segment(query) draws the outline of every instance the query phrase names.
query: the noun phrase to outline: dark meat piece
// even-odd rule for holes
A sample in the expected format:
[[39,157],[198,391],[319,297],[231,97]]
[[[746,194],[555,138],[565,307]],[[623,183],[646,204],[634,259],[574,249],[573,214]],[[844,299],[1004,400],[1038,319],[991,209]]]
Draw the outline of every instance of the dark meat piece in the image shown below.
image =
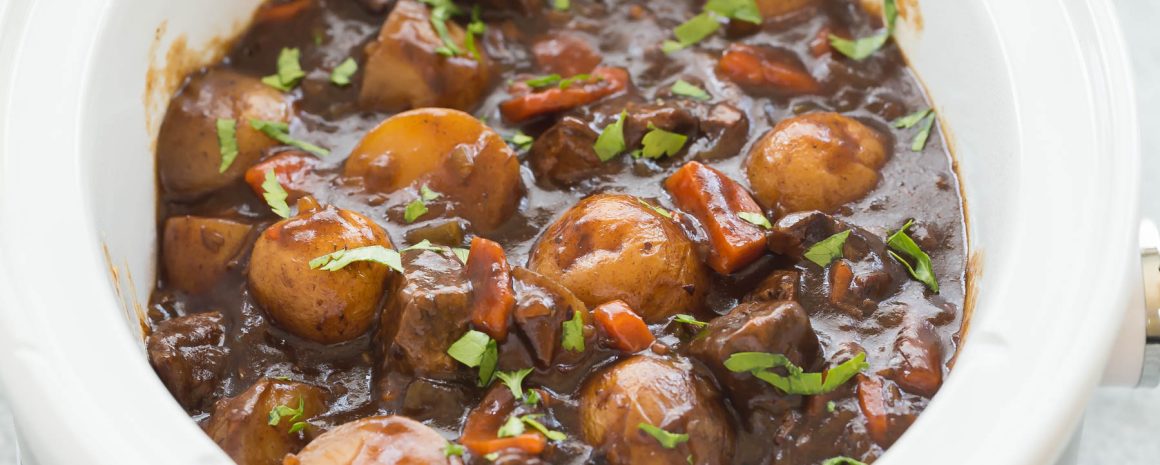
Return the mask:
[[689,150],[698,160],[711,160],[722,159],[734,156],[740,153],[748,140],[749,126],[749,120],[745,113],[728,103],[718,103],[708,110],[707,114],[700,117],[699,129],[702,136],[689,146]]
[[471,287],[465,275],[463,264],[453,256],[425,250],[404,252],[402,259],[405,272],[394,288],[382,313],[380,335],[383,351],[383,370],[390,372],[397,371],[439,379],[448,379],[467,374],[446,352],[447,348],[466,333],[471,319]]
[[516,296],[515,323],[530,353],[540,367],[549,367],[555,358],[562,340],[562,323],[570,319],[575,312],[582,312],[585,323],[591,322],[587,307],[568,289],[542,275],[521,267],[515,267],[512,271]]
[[[295,427],[294,423],[305,422],[326,410],[325,392],[318,387],[298,382],[272,379],[261,379],[247,390],[235,397],[219,401],[205,427],[205,432],[239,465],[280,465],[287,454],[295,453],[305,445],[314,432],[311,425]],[[279,407],[295,410],[302,408],[301,413],[284,414]],[[279,410],[277,425],[270,425],[274,410]]]
[[[803,212],[788,215],[776,223],[769,236],[769,248],[773,251],[799,260],[798,269],[802,274],[801,288],[812,291],[803,293],[803,304],[813,312],[823,308],[832,308],[860,319],[873,313],[881,302],[898,293],[909,277],[904,268],[888,254],[884,240],[879,236],[820,212]],[[851,231],[843,247],[843,258],[835,261],[823,269],[803,258],[803,253],[816,243],[845,230]],[[828,295],[821,295],[824,299],[818,299],[818,290],[828,290]]]
[[699,123],[693,112],[684,107],[688,101],[680,100],[660,103],[629,103],[625,108],[627,119],[624,126],[624,133],[626,145],[630,150],[641,146],[641,142],[645,134],[650,131],[650,126],[670,132],[686,135],[690,140],[696,137]]
[[940,338],[932,326],[925,320],[910,318],[903,326],[894,344],[894,351],[901,360],[893,378],[901,388],[909,392],[931,398],[938,390],[942,381],[942,348]]
[[586,39],[575,33],[553,31],[538,39],[532,46],[532,53],[538,67],[546,73],[558,74],[565,78],[591,72],[602,60],[601,56]]
[[170,319],[159,323],[147,339],[146,344],[151,365],[171,393],[186,410],[194,410],[202,408],[217,387],[219,378],[224,371],[228,349],[223,346],[225,329],[220,312],[209,312]]
[[566,116],[547,130],[533,142],[529,157],[530,164],[538,179],[545,179],[558,186],[569,186],[598,176],[615,173],[623,169],[623,163],[615,159],[603,163],[592,148],[599,134],[582,120],[571,116]]
[[705,329],[705,334],[694,340],[689,348],[689,354],[705,363],[715,374],[726,390],[738,410],[747,413],[760,409],[775,413],[794,406],[799,399],[795,396],[788,396],[748,373],[735,373],[725,368],[724,363],[732,354],[740,352],[764,352],[785,355],[790,361],[808,371],[817,371],[820,366],[821,353],[817,336],[804,309],[797,302],[787,301],[773,302],[753,302],[740,304],[727,314],[711,321]]
[[767,301],[771,302],[787,300],[792,301],[796,301],[798,297],[798,286],[800,278],[800,273],[796,271],[780,270],[775,270],[744,298],[746,302],[758,302]]

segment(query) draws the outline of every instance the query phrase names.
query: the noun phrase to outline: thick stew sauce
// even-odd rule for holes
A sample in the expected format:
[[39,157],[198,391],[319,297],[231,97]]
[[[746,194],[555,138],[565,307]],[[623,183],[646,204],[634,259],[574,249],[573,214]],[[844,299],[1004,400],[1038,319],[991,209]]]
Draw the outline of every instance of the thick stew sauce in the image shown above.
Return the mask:
[[157,139],[157,166],[161,197],[159,278],[150,303],[148,357],[165,386],[214,441],[239,464],[765,464],[798,465],[871,463],[896,441],[939,390],[963,334],[966,281],[964,215],[953,164],[921,89],[890,37],[900,12],[894,2],[837,0],[287,0],[265,3],[222,61],[193,73],[172,99]]

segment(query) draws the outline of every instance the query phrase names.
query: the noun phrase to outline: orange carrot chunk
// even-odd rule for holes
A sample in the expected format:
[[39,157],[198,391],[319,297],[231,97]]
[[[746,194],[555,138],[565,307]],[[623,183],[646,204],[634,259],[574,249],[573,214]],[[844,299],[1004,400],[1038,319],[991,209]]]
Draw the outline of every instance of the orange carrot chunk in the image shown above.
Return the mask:
[[546,448],[547,440],[543,435],[532,432],[510,437],[498,438],[498,431],[515,408],[516,402],[509,389],[501,387],[490,391],[477,409],[468,416],[460,442],[475,455],[482,456],[507,449],[517,449],[532,455],[538,455]]
[[499,107],[504,118],[512,122],[519,122],[538,116],[567,110],[596,101],[606,96],[622,91],[627,87],[629,78],[626,70],[619,68],[598,67],[585,79],[580,79],[576,82],[570,81],[564,85],[554,83],[538,89],[532,88],[526,80],[514,82],[507,91],[514,97],[501,103]]
[[875,442],[884,447],[890,445],[889,417],[888,419],[889,407],[887,403],[885,389],[882,378],[875,375],[858,374],[857,395],[860,407],[866,419],[866,428],[869,435]]
[[314,5],[314,0],[291,0],[284,2],[272,2],[264,3],[255,14],[255,23],[270,22],[282,22],[290,20],[303,13]]
[[612,347],[627,353],[635,353],[651,346],[656,339],[639,315],[623,301],[615,300],[601,305],[594,309],[595,318],[597,323],[607,337]]
[[706,263],[720,274],[730,274],[750,264],[764,253],[766,246],[766,236],[763,227],[741,218],[740,213],[763,215],[761,208],[744,188],[720,172],[695,161],[686,164],[666,180],[664,184],[678,207],[697,218],[706,230],[710,248]]
[[506,338],[515,302],[510,267],[506,259],[506,255],[499,243],[477,236],[472,239],[466,267],[467,276],[472,285],[472,322],[477,329],[486,333],[494,339],[501,342]]
[[279,183],[289,194],[288,201],[293,201],[307,194],[307,178],[319,162],[317,157],[304,151],[292,150],[283,152],[264,160],[250,167],[244,174],[245,181],[260,198],[264,192],[263,185],[266,171],[273,170]]
[[719,75],[749,90],[761,93],[796,94],[806,94],[819,92],[821,86],[796,58],[769,48],[734,43],[720,58],[717,65],[717,71]]

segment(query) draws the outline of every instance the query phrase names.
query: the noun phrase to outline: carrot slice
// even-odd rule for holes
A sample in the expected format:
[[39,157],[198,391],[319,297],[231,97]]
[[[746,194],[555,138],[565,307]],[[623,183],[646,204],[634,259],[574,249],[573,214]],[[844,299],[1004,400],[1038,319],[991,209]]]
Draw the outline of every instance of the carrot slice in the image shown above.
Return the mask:
[[744,188],[720,172],[695,161],[686,164],[666,180],[665,185],[677,206],[697,218],[706,230],[709,240],[710,250],[706,261],[711,268],[722,274],[730,274],[750,264],[765,252],[766,236],[762,227],[740,218],[739,213],[763,214],[761,208]]
[[771,91],[776,93],[805,94],[818,92],[821,86],[796,59],[772,49],[741,44],[732,44],[717,63],[717,72],[724,77],[742,86],[758,91]]
[[496,242],[477,236],[472,239],[466,267],[467,276],[472,285],[472,321],[476,328],[486,333],[494,339],[501,342],[506,338],[515,302],[514,293],[512,288],[511,271],[502,247]]
[[266,3],[259,9],[255,15],[255,22],[259,23],[264,22],[282,22],[292,19],[310,8],[313,4],[314,0],[292,0],[282,3]]
[[536,116],[567,110],[596,101],[606,96],[622,91],[627,87],[629,78],[626,69],[599,67],[594,70],[586,81],[572,83],[564,88],[557,85],[538,91],[529,86],[525,81],[519,81],[512,84],[507,91],[514,96],[500,104],[499,108],[504,118],[512,122],[520,122]]
[[244,174],[245,181],[257,195],[261,196],[264,192],[262,185],[267,171],[273,170],[279,183],[289,194],[288,200],[292,201],[307,194],[306,177],[318,165],[319,161],[317,157],[304,151],[291,150],[277,154],[250,167]]
[[475,454],[481,456],[507,449],[517,449],[533,455],[539,455],[546,447],[546,437],[537,433],[527,433],[512,437],[497,438],[499,429],[516,407],[516,401],[510,390],[503,386],[497,386],[490,391],[478,408],[472,411],[465,422],[461,443]]
[[889,408],[887,404],[885,389],[882,378],[875,375],[858,374],[857,395],[860,407],[866,419],[866,428],[871,438],[877,443],[885,447],[891,442],[889,436],[889,420],[888,416]]
[[594,309],[595,320],[603,331],[607,335],[612,346],[617,349],[629,353],[635,353],[651,346],[656,339],[639,315],[623,301],[615,300],[601,305]]

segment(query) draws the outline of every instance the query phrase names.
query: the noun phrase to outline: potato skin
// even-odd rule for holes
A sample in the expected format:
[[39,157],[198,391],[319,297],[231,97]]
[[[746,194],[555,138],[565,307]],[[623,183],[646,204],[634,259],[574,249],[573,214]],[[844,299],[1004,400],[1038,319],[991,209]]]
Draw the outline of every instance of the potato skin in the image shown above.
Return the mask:
[[471,115],[457,110],[434,108],[424,108],[394,115],[369,132],[353,150],[344,167],[344,175],[350,178],[359,178],[368,192],[391,193],[407,188],[419,189],[424,183],[444,196],[431,204],[431,212],[422,219],[432,218],[442,209],[468,220],[477,231],[489,231],[501,225],[515,210],[524,192],[517,155],[495,131]]
[[[161,183],[167,194],[177,199],[192,199],[229,185],[242,177],[247,168],[257,162],[265,149],[276,146],[277,142],[250,126],[249,119],[288,122],[292,115],[291,105],[285,95],[254,78],[224,69],[214,69],[203,74],[195,76],[181,92],[171,100],[157,139],[157,166]],[[225,173],[219,173],[221,155],[216,124],[218,118],[236,120],[238,151],[237,157]]]
[[[369,109],[384,111],[396,111],[425,107],[440,107],[470,110],[478,103],[490,81],[489,62],[481,38],[477,37],[476,42],[480,57],[466,56],[445,57],[435,51],[445,45],[432,26],[428,7],[414,0],[399,0],[382,27],[377,40],[367,45],[365,73],[359,97],[360,104]],[[465,54],[465,31],[454,21],[446,21],[448,34]]]
[[287,455],[281,464],[286,465],[348,465],[365,464],[388,465],[434,465],[438,464],[457,465],[463,463],[459,457],[446,455],[445,450],[448,442],[434,430],[414,420],[401,416],[368,417],[344,424],[319,436],[295,455]]
[[[727,413],[721,403],[720,396],[710,382],[694,373],[692,365],[686,360],[665,359],[647,355],[638,355],[625,360],[593,376],[581,389],[580,420],[584,440],[604,451],[611,465],[659,465],[685,463],[690,454],[696,464],[722,465],[730,463],[733,449],[734,431]],[[647,423],[673,433],[689,434],[689,441],[667,450],[652,436],[639,429],[639,423]]]
[[[239,465],[278,465],[286,454],[295,452],[304,445],[312,427],[308,426],[303,433],[288,433],[294,422],[307,420],[326,411],[325,392],[320,388],[299,382],[269,379],[262,379],[237,396],[219,401],[205,427],[206,433]],[[300,398],[302,402],[303,414],[300,419],[293,421],[284,417],[277,426],[268,425],[269,412],[281,404],[296,409]]]
[[[279,326],[296,335],[320,343],[335,343],[352,339],[365,333],[371,325],[383,293],[384,283],[390,271],[385,265],[369,262],[355,262],[339,270],[329,271],[310,269],[309,262],[313,259],[340,250],[375,245],[393,247],[384,230],[369,219],[357,213],[329,206],[320,207],[315,204],[313,208],[301,212],[296,216],[276,223],[263,232],[254,245],[248,274],[250,290],[258,302]],[[311,202],[299,202],[300,207]]]
[[165,276],[169,284],[187,293],[197,293],[209,290],[229,267],[229,263],[241,252],[253,226],[223,219],[188,216],[169,217],[165,222],[162,243],[162,257],[165,269]]
[[675,223],[649,208],[635,197],[618,194],[598,194],[582,200],[543,232],[530,257],[528,268],[560,283],[570,290],[588,306],[593,307],[612,300],[622,300],[636,311],[649,323],[659,322],[674,314],[695,312],[703,306],[708,288],[708,274],[696,252],[694,244]]
[[889,158],[889,152],[880,134],[855,119],[835,113],[812,113],[787,119],[780,122],[751,148],[746,164],[746,174],[758,200],[765,208],[774,209],[780,215],[809,210],[832,212],[842,205],[859,199],[876,186],[880,178],[879,171]]

